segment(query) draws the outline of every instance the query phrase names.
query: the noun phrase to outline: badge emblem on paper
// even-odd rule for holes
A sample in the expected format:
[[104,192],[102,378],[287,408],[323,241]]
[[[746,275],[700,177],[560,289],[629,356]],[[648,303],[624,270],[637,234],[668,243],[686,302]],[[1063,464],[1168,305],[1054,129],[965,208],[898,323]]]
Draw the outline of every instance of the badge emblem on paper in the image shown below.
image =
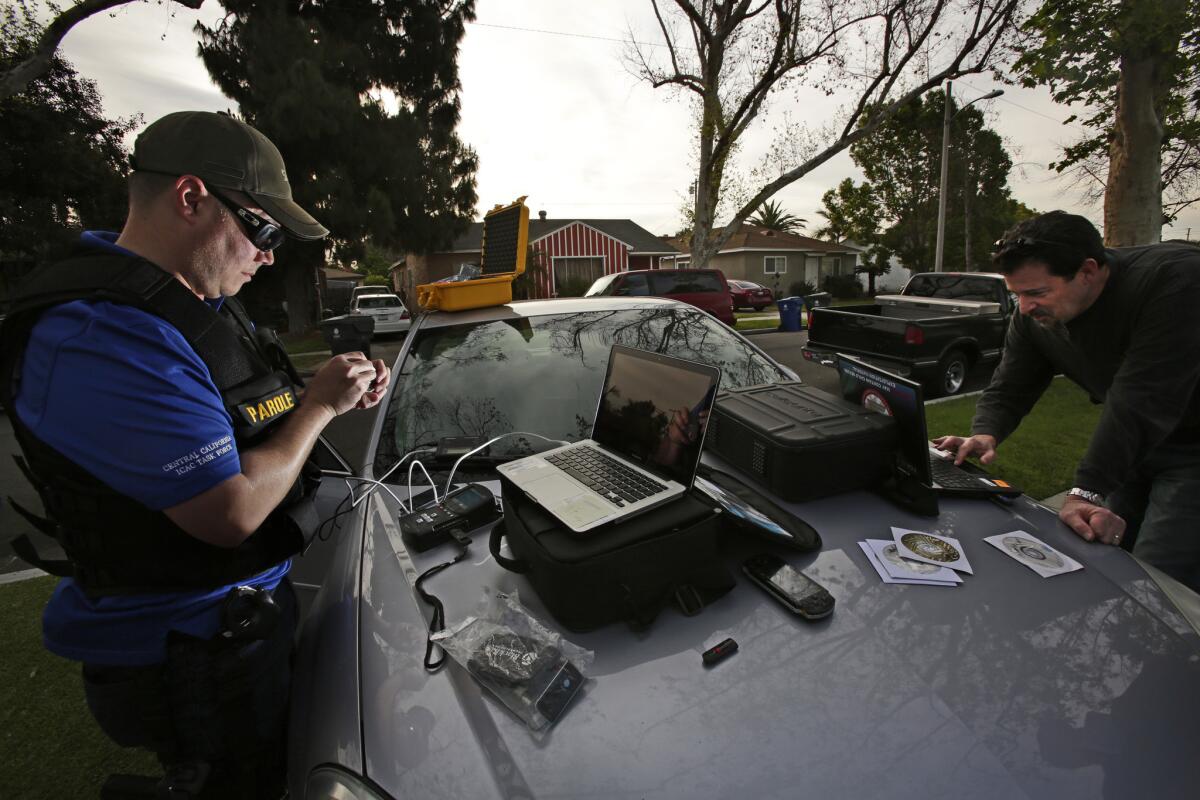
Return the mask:
[[941,567],[945,567],[961,572],[973,574],[973,570],[960,543],[956,539],[935,534],[892,527],[891,530],[900,556]]
[[890,540],[869,539],[858,543],[883,582],[891,584],[905,584],[951,586],[961,583],[962,579],[953,570],[901,557],[894,542]]
[[1050,577],[1083,569],[1081,564],[1024,531],[1014,531],[1009,533],[986,537],[984,540],[1015,560],[1025,565],[1042,577]]

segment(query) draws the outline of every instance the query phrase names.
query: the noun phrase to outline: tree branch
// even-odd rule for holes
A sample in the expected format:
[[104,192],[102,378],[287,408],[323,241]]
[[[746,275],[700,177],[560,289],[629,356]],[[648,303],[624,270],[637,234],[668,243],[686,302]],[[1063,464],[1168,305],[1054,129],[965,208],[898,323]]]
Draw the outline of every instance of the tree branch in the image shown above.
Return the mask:
[[[129,0],[83,0],[59,14],[45,29],[32,54],[27,58],[0,75],[0,100],[4,100],[25,90],[30,83],[46,74],[49,70],[54,56],[62,40],[74,25],[96,14],[133,1]],[[199,9],[204,0],[171,0],[192,9]]]

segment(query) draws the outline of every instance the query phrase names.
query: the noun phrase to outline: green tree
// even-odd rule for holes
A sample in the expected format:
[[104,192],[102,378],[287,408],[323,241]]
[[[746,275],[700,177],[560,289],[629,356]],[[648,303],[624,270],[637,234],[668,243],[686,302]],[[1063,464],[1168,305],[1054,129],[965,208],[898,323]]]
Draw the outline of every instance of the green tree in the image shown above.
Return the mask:
[[[919,271],[931,269],[934,264],[945,94],[941,89],[909,103],[873,134],[852,146],[850,155],[864,173],[889,225],[880,240],[907,268]],[[955,114],[950,144],[945,247],[945,263],[949,269],[976,270],[989,264],[991,244],[1015,221],[1017,213],[1006,178],[1013,165],[998,134],[986,127],[982,111],[972,105]]]
[[[4,141],[0,167],[0,257],[6,280],[14,279],[34,263],[51,258],[76,238],[82,228],[119,229],[127,210],[124,180],[129,157],[122,140],[139,122],[138,118],[109,120],[103,113],[101,98],[94,82],[79,76],[71,64],[55,54],[44,72],[28,84],[25,92],[0,100],[0,141]],[[42,29],[32,8],[22,1],[0,9],[0,71],[27,58],[41,37]]]
[[1163,224],[1174,219],[1182,209],[1200,200],[1200,5],[1193,0],[1047,0],[1023,27],[1031,40],[1015,68],[1024,86],[1048,85],[1056,102],[1085,108],[1084,116],[1072,115],[1064,124],[1079,120],[1092,133],[1064,148],[1062,158],[1050,166],[1076,175],[1090,200],[1103,196],[1105,240],[1113,246],[1158,242]]
[[[844,0],[838,3],[812,4],[799,0],[727,0],[675,0],[674,4],[651,0],[661,35],[661,46],[635,42],[629,46],[630,67],[654,87],[672,87],[693,100],[697,135],[697,180],[692,202],[691,266],[703,267],[762,203],[871,133],[902,107],[948,79],[989,69],[1006,47],[1020,0],[884,0]],[[757,188],[744,188],[745,202],[729,203],[730,186],[741,173],[734,164],[740,142],[774,99],[801,85],[843,97],[845,112],[825,130],[785,125],[753,180]],[[722,200],[737,207],[728,223],[721,225],[715,219]]]
[[[294,180],[294,197],[330,229],[335,258],[344,262],[362,257],[367,239],[393,251],[425,253],[448,245],[470,222],[475,204],[476,155],[455,134],[460,112],[457,55],[466,22],[474,18],[473,0],[224,0],[227,15],[211,29],[199,24],[201,58],[220,89],[239,104],[243,116],[279,146]],[[315,272],[324,263],[326,243],[307,245],[291,242],[278,253],[286,277],[290,325],[294,331],[315,321]]]
[[780,204],[772,200],[767,200],[762,205],[755,216],[749,219],[750,223],[769,230],[785,233],[795,233],[802,232],[806,220],[795,216],[785,211]]
[[829,190],[822,196],[823,208],[817,212],[827,220],[827,224],[818,231],[818,236],[831,238],[837,241],[849,239],[866,249],[862,262],[856,265],[855,273],[868,275],[868,294],[875,295],[875,278],[890,271],[891,252],[883,242],[881,227],[884,215],[872,186],[866,182],[856,185],[852,179],[846,178],[834,189]]

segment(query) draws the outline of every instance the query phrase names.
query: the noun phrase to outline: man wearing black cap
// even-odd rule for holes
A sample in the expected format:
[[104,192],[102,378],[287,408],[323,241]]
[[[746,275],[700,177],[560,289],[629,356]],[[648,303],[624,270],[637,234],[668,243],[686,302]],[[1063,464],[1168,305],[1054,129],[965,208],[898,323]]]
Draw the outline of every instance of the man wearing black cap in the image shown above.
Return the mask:
[[14,412],[14,429],[50,520],[34,522],[61,542],[67,562],[42,560],[26,541],[13,549],[37,565],[63,576],[44,613],[44,641],[52,652],[82,662],[87,702],[102,729],[120,745],[145,747],[158,754],[173,790],[206,797],[267,797],[281,794],[290,651],[296,620],[295,598],[285,574],[315,527],[313,466],[307,460],[320,432],[335,415],[380,403],[390,378],[386,365],[357,354],[336,355],[303,388],[273,335],[253,326],[234,297],[287,237],[318,241],[329,232],[293,201],[281,154],[259,131],[227,115],[184,111],[157,120],[139,136],[135,145],[128,220],[119,235],[87,231],[72,259],[37,270],[15,298],[0,341],[0,394]]
[[1020,313],[1011,322],[1001,363],[978,403],[970,437],[945,436],[934,441],[939,448],[957,453],[956,463],[975,455],[985,464],[993,460],[996,449],[1034,405],[1057,372],[1067,376],[1106,406],[1059,515],[1083,539],[1130,548],[1136,556],[1200,592],[1200,323],[1200,247],[1180,242],[1105,250],[1099,232],[1084,218],[1057,210],[1020,223],[998,243],[993,262],[1018,300]]

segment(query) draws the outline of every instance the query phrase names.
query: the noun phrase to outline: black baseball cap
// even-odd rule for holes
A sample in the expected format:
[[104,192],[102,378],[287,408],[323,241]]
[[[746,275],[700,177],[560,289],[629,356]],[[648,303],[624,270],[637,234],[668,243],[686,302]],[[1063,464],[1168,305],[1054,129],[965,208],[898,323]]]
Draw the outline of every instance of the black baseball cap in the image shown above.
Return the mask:
[[328,235],[329,231],[293,200],[284,162],[278,148],[258,130],[228,114],[198,111],[184,111],[169,114],[152,123],[136,139],[132,161],[133,170],[179,175],[193,174],[212,187],[239,191],[248,195],[292,236],[302,240],[318,240]]

